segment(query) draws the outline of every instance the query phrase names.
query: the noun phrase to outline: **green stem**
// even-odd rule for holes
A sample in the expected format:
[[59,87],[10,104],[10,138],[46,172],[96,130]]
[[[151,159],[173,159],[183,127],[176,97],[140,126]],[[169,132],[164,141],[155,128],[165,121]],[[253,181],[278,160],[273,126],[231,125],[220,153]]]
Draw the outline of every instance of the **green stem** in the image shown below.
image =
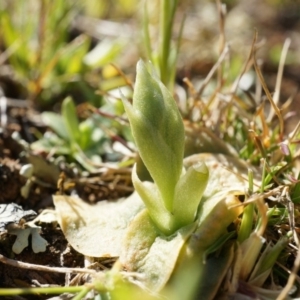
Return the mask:
[[169,59],[171,40],[173,20],[177,6],[178,0],[161,0],[161,10],[160,21],[162,37],[160,44],[160,55],[159,59],[161,80],[167,87],[168,85],[168,79],[169,73],[168,71]]
[[250,203],[245,207],[241,224],[240,229],[238,235],[238,241],[241,243],[249,237],[252,231],[253,224],[254,208],[254,203]]
[[80,291],[72,300],[80,300],[84,298],[91,290],[91,287],[86,287]]
[[174,89],[175,80],[176,72],[176,64],[178,57],[183,31],[185,20],[185,15],[181,22],[178,39],[177,40],[176,46],[176,50],[174,54],[175,57],[171,60],[171,62],[169,66],[170,71],[169,72],[169,82],[168,87],[170,91],[173,91]]
[[154,62],[151,49],[151,42],[149,30],[149,21],[148,14],[147,3],[145,0],[144,9],[143,25],[144,39],[145,47],[148,59],[150,59],[150,60],[153,64]]
[[[241,243],[249,237],[252,231],[253,224],[254,208],[254,203],[250,203],[245,207],[241,224],[240,229],[238,235],[238,241]],[[248,182],[249,184],[248,191],[250,195],[252,194],[254,189],[253,176],[253,172],[250,168],[248,171]]]
[[267,159],[263,158],[263,170],[262,177],[261,188],[260,192],[263,193],[265,188],[265,184],[266,172],[266,160]]
[[250,169],[248,169],[248,185],[249,183],[248,191],[250,195],[253,193],[254,189],[254,178],[253,171]]
[[77,293],[87,289],[87,287],[85,286],[74,286],[70,287],[48,287],[28,288],[0,288],[0,296],[12,296],[16,295],[35,294],[52,294],[73,293]]

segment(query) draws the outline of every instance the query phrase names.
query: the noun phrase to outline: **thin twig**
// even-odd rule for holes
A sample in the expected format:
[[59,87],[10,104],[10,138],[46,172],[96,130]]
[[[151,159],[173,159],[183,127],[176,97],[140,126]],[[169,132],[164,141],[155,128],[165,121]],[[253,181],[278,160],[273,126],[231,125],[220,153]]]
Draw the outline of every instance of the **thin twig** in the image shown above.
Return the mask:
[[[277,261],[276,264],[281,268],[287,273],[290,274],[291,272],[286,266]],[[297,283],[300,284],[300,278],[297,274],[296,279]]]
[[[237,77],[232,86],[231,85],[230,93],[232,96],[233,99],[233,95],[236,94],[237,88],[238,90],[239,83],[242,77],[252,65],[253,63],[253,54],[257,46],[256,45],[257,37],[258,36],[254,35],[251,46],[250,51],[247,58],[245,63],[244,64],[240,73]],[[231,103],[231,100],[230,101]]]
[[[221,55],[224,50],[226,44],[225,29],[225,24],[226,8],[225,4],[221,4],[220,0],[217,0],[217,4],[219,17],[219,28],[220,32],[219,39],[219,55]],[[218,88],[220,89],[223,83],[223,69],[221,63],[218,68]]]
[[295,229],[294,203],[292,201],[290,197],[288,187],[285,187],[285,198],[286,196],[288,202],[287,205],[288,210],[289,214],[289,221],[291,229],[292,229],[294,240],[296,244],[298,249],[297,254],[292,271],[291,271],[286,285],[282,290],[277,299],[280,300],[286,299],[287,296],[293,286],[294,282],[299,278],[297,274],[300,266],[300,252],[299,239]]
[[268,88],[266,84],[261,71],[257,64],[255,55],[255,51],[253,54],[254,58],[254,61],[253,59],[255,70],[260,80],[260,82],[270,103],[276,114],[279,120],[280,135],[280,139],[282,140],[284,131],[284,122],[280,111],[278,107],[274,101]]
[[222,63],[229,51],[229,47],[227,43],[223,51],[219,57],[218,60],[211,69],[210,71],[203,82],[198,92],[197,97],[197,98],[201,98],[200,97],[204,90],[207,85],[216,71],[217,71],[221,63]]
[[291,142],[296,136],[299,132],[300,128],[300,120],[295,127],[295,128],[288,136],[288,141]]
[[[2,129],[6,128],[7,124],[8,117],[7,116],[7,98],[3,95],[1,95],[0,98],[0,126]],[[3,94],[2,90],[1,89],[0,93]]]
[[122,70],[114,63],[110,63],[110,64],[124,80],[124,82],[125,80],[127,87],[128,85],[133,92],[133,85],[132,81],[127,77],[129,76],[126,76]]
[[295,259],[293,268],[289,277],[286,285],[282,290],[278,297],[277,296],[277,300],[282,300],[286,299],[288,294],[293,286],[294,283],[297,278],[298,275],[297,275],[300,265],[300,249],[298,248],[296,259]]
[[254,194],[241,204],[231,206],[231,208],[233,208],[242,205],[247,205],[251,203],[253,203],[259,200],[259,198],[263,198],[264,199],[277,194],[283,190],[284,186],[279,186],[275,188],[274,189],[267,192],[261,193],[256,193]]
[[51,267],[40,265],[28,263],[23,262],[11,259],[8,258],[0,254],[0,262],[14,267],[32,270],[48,272],[65,273],[85,273],[94,274],[99,273],[96,271],[91,269],[81,268],[76,268],[56,267]]

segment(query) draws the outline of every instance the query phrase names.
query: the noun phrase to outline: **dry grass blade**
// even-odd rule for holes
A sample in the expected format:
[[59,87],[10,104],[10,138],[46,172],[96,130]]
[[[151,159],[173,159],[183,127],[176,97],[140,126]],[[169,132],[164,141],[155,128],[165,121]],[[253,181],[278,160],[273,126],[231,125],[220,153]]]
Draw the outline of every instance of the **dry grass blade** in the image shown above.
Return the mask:
[[257,231],[258,236],[263,236],[264,233],[266,229],[268,224],[267,211],[267,206],[264,201],[264,199],[261,195],[260,198],[259,196],[256,202],[256,205],[260,214],[261,218],[261,223]]
[[192,83],[189,78],[185,77],[182,80],[186,85],[189,91],[189,92],[193,98],[196,98],[196,95],[197,93],[194,86],[193,87],[193,83]]
[[219,57],[218,60],[211,69],[210,71],[203,82],[198,92],[197,97],[198,99],[201,96],[205,88],[211,79],[214,74],[218,69],[221,64],[224,60],[226,56],[229,52],[229,48],[228,44],[226,44],[223,51]]
[[243,202],[243,205],[245,205],[256,202],[260,198],[265,199],[269,197],[278,195],[284,188],[285,187],[281,185],[269,191],[262,193],[256,193],[252,195],[247,200]]
[[293,268],[288,279],[288,281],[286,285],[277,298],[277,300],[285,300],[288,294],[292,288],[295,281],[298,275],[297,274],[298,271],[300,267],[300,252],[298,247],[298,249],[296,259],[295,259]]
[[118,75],[120,75],[124,80],[127,86],[133,91],[133,84],[131,80],[130,80],[128,76],[126,76],[122,70],[114,63],[110,63],[111,66],[117,71]]
[[230,91],[232,95],[236,93],[239,83],[241,79],[244,74],[251,66],[253,62],[252,61],[254,51],[256,42],[256,34],[253,39],[249,54],[247,59],[243,67],[241,72],[234,82],[232,86]]
[[292,141],[296,136],[299,132],[300,128],[300,120],[295,127],[295,129],[289,134],[288,139],[290,141]]
[[[276,82],[274,95],[273,98],[275,104],[277,105],[279,100],[280,95],[280,91],[283,73],[284,65],[289,47],[291,43],[291,39],[289,38],[288,37],[285,41],[281,55],[279,65]],[[274,115],[274,111],[272,110],[270,110],[267,120],[270,123]]]
[[267,97],[271,104],[271,105],[275,112],[279,120],[280,136],[280,140],[282,140],[284,131],[284,121],[280,111],[278,107],[274,101],[268,88],[262,74],[260,69],[257,63],[255,55],[255,51],[253,54],[254,58],[254,61],[253,59],[255,70],[260,80],[260,82],[265,92]]
[[[225,22],[226,10],[226,6],[219,1],[221,0],[218,0],[217,3],[219,18],[219,26],[220,30],[219,43],[219,54],[221,55],[224,50],[226,46],[225,29]],[[223,83],[223,66],[220,64],[218,68],[218,88],[222,88],[221,87]]]
[[269,127],[266,121],[264,111],[264,101],[263,103],[259,105],[255,114],[256,116],[260,118],[261,122],[262,130],[262,137],[265,142],[270,139],[270,132]]
[[[242,77],[245,73],[251,66],[252,65],[253,55],[256,43],[257,38],[255,34],[254,36],[248,57],[244,65],[243,66],[241,71],[232,85],[230,91],[230,99],[228,100],[228,104],[226,108],[224,109],[227,111],[227,115],[229,110],[232,106],[234,98],[235,100],[236,98],[236,92],[238,88],[239,83]],[[225,126],[228,127],[228,125],[226,124],[228,121],[227,117],[225,120]],[[244,113],[244,111],[240,109],[240,113]],[[220,123],[221,121],[222,120],[217,121]]]
[[294,284],[295,280],[297,280],[298,276],[298,271],[300,267],[300,253],[299,248],[300,250],[299,243],[299,239],[295,229],[295,214],[294,205],[290,197],[288,187],[285,187],[284,192],[286,198],[287,198],[288,202],[287,207],[288,207],[289,215],[289,221],[291,229],[292,229],[294,240],[297,246],[297,255],[295,259],[294,264],[285,287],[284,288],[281,292],[277,299],[279,300],[283,300],[285,299],[292,288]]

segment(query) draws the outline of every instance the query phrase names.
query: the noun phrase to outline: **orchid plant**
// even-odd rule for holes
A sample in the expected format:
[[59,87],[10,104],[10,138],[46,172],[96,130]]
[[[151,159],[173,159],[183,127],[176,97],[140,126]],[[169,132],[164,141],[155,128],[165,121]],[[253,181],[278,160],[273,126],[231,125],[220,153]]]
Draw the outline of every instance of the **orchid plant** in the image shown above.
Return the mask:
[[132,133],[140,154],[141,158],[149,172],[154,182],[146,181],[142,182],[138,176],[136,166],[134,167],[132,176],[134,187],[147,207],[149,215],[156,226],[163,234],[170,235],[180,228],[193,222],[202,196],[207,184],[209,175],[208,169],[204,163],[195,164],[186,171],[183,167],[184,143],[184,126],[177,105],[171,94],[158,78],[152,69],[150,73],[143,61],[139,61],[137,65],[137,76],[132,105],[127,99],[123,98],[124,106],[131,125]]
[[[131,126],[132,134],[142,160],[152,177],[146,180],[136,164],[133,169],[132,179],[136,191],[129,197],[115,202],[103,201],[95,205],[90,205],[76,197],[57,195],[53,197],[59,223],[68,241],[78,252],[90,257],[103,257],[110,256],[119,258],[115,265],[117,270],[126,270],[130,274],[139,274],[141,286],[156,293],[171,293],[167,299],[181,299],[174,291],[187,289],[183,284],[191,274],[193,283],[189,283],[189,293],[194,293],[197,288],[201,293],[203,299],[214,299],[231,266],[235,271],[234,279],[228,283],[233,287],[224,292],[236,291],[237,287],[236,278],[261,284],[266,280],[279,253],[289,240],[285,239],[273,249],[268,246],[268,261],[262,259],[257,268],[252,273],[263,243],[263,227],[258,233],[251,234],[253,227],[253,217],[247,222],[242,222],[238,240],[241,244],[235,243],[236,229],[229,231],[229,226],[242,215],[249,218],[249,213],[240,200],[240,196],[245,197],[245,181],[235,173],[246,175],[251,166],[242,162],[236,157],[228,157],[206,153],[196,154],[183,159],[185,138],[183,122],[175,101],[170,93],[152,70],[151,65],[147,67],[143,61],[137,63],[137,74],[132,104],[126,98],[122,99]],[[236,171],[225,170],[226,163]],[[265,215],[266,206],[262,205],[262,216]],[[255,253],[250,246],[255,241]],[[254,255],[249,259],[250,248]],[[250,186],[255,183],[252,177]],[[79,206],[81,213],[77,215]],[[185,295],[185,299],[193,299]],[[95,285],[100,280],[95,279]]]

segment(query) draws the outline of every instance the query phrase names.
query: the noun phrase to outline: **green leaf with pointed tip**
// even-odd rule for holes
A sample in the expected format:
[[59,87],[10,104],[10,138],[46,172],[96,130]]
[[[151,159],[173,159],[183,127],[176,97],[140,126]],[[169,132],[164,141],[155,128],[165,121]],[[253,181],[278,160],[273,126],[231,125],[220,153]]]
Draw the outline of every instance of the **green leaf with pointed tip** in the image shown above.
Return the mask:
[[288,244],[290,240],[291,239],[287,236],[283,236],[280,240],[278,240],[276,244],[273,246],[269,243],[262,254],[255,266],[248,281],[250,283],[249,284],[257,286],[262,286],[270,274],[274,265],[276,262],[279,256],[284,249]]
[[243,178],[247,178],[248,174],[248,169],[253,170],[254,178],[254,184],[260,185],[261,181],[261,171],[237,157],[230,156],[222,154],[204,153],[192,155],[184,159],[184,167],[188,168],[196,163],[205,162],[205,163],[209,170],[209,180],[206,188],[203,195],[203,200],[209,199],[215,194],[222,191],[228,191],[232,190],[241,191],[248,189],[248,182]]
[[132,180],[135,188],[145,204],[148,210],[149,214],[155,225],[160,231],[166,235],[169,235],[175,231],[173,222],[174,216],[165,208],[161,199],[161,196],[155,184],[151,182],[147,181],[142,182],[140,181],[136,172],[136,165],[135,165],[132,172]]
[[258,234],[257,232],[253,232],[247,239],[242,242],[241,247],[242,254],[241,267],[239,278],[243,280],[247,280],[256,263],[261,249],[265,241],[265,239],[259,235]]
[[69,141],[77,143],[81,140],[80,139],[79,122],[77,117],[76,108],[73,101],[71,97],[68,97],[63,101],[62,106],[62,113],[63,121],[69,137]]
[[209,173],[208,169],[204,163],[200,163],[194,165],[190,167],[187,171],[179,180],[176,186],[175,192],[174,203],[173,205],[174,209],[173,213],[175,220],[177,228],[178,229],[181,227],[193,222],[195,218],[197,210],[208,181]]
[[59,115],[55,113],[51,112],[43,112],[41,116],[42,117],[42,121],[49,127],[59,136],[64,140],[66,141],[70,141],[70,139],[64,123],[63,118]]

